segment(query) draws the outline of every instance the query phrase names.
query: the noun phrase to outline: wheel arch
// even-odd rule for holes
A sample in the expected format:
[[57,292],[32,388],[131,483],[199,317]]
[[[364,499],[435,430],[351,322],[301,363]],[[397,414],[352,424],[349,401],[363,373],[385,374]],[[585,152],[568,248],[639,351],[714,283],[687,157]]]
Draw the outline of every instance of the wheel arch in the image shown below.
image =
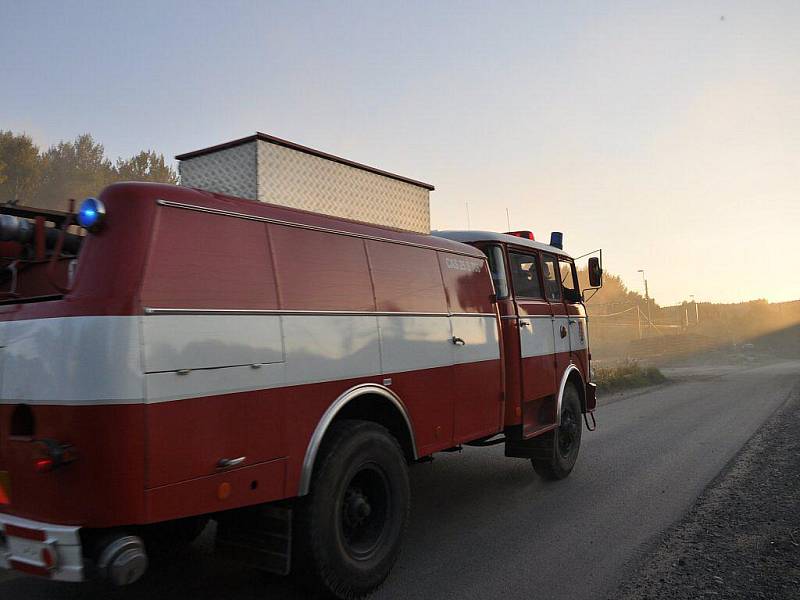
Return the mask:
[[567,385],[571,383],[577,388],[581,404],[582,412],[586,411],[585,383],[582,374],[575,364],[571,363],[565,370],[560,383],[556,408],[556,421],[557,425],[561,426],[561,410],[563,398]]
[[303,496],[309,493],[311,480],[318,453],[329,427],[338,419],[359,419],[379,423],[388,429],[396,438],[408,460],[418,459],[415,434],[411,420],[406,407],[397,395],[385,386],[374,384],[360,384],[349,389],[340,395],[328,408],[320,419],[311,437],[303,461],[297,496]]

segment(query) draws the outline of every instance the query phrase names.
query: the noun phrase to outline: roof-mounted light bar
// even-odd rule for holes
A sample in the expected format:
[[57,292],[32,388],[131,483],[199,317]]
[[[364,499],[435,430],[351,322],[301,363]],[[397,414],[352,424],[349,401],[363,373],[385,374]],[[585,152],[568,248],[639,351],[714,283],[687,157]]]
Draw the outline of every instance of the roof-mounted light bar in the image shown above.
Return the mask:
[[530,240],[535,241],[533,232],[525,230],[519,231],[506,232],[506,234]]

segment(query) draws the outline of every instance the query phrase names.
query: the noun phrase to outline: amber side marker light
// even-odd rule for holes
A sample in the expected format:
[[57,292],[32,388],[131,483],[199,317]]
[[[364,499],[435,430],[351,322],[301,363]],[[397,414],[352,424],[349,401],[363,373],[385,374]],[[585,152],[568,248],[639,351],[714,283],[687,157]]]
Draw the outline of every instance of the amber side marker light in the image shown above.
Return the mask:
[[219,500],[226,500],[230,496],[232,489],[231,483],[226,482],[222,482],[218,487],[217,492],[217,496]]

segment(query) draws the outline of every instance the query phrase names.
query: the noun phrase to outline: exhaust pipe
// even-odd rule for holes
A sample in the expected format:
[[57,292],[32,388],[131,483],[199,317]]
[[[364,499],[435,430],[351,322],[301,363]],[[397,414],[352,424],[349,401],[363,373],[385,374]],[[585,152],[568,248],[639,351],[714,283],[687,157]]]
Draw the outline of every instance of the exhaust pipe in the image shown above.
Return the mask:
[[143,541],[137,536],[126,535],[114,539],[107,544],[100,553],[97,565],[101,576],[117,586],[126,586],[138,581],[146,572],[148,565],[148,559]]

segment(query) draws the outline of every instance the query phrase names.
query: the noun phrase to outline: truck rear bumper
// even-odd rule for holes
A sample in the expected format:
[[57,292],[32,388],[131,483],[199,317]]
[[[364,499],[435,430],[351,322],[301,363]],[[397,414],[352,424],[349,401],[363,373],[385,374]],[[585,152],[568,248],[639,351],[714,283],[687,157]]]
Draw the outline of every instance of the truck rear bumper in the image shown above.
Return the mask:
[[79,582],[84,580],[84,563],[79,532],[79,527],[50,524],[20,518],[0,513],[0,569],[7,569],[59,581]]

